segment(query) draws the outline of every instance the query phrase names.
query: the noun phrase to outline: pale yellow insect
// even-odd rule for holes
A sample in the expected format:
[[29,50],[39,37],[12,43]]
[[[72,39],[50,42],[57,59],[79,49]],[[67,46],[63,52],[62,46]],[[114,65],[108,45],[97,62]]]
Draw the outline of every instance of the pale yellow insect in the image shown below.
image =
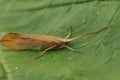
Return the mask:
[[72,48],[66,45],[69,43],[74,40],[78,39],[78,38],[93,34],[96,34],[108,28],[108,26],[106,26],[101,29],[94,32],[93,32],[82,34],[70,39],[69,38],[72,32],[72,29],[70,29],[70,31],[68,35],[63,39],[59,37],[52,36],[42,35],[38,35],[24,34],[20,34],[12,32],[8,33],[4,36],[3,37],[0,41],[1,44],[6,47],[12,50],[21,50],[32,49],[36,47],[40,47],[42,51],[42,53],[38,55],[39,56],[35,58],[37,59],[40,58],[45,52],[49,50],[56,49],[66,48],[73,51],[79,52],[79,51]]

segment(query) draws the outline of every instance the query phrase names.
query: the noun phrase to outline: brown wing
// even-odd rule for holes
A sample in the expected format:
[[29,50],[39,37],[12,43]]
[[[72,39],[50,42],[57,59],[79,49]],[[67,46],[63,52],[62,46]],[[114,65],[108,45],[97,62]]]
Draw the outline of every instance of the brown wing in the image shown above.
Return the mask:
[[0,41],[2,45],[13,50],[19,50],[30,49],[35,47],[39,47],[43,45],[48,45],[53,43],[57,43],[56,44],[61,42],[60,39],[60,38],[52,36],[38,35],[33,35],[25,34],[21,34],[10,32],[12,33],[8,33],[4,36],[3,37]]

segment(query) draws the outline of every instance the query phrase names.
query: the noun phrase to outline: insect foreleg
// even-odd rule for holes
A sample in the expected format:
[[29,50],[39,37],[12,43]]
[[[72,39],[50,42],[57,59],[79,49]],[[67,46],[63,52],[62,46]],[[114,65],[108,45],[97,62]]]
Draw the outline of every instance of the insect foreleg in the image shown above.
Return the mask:
[[80,54],[80,51],[72,48],[70,47],[65,45],[64,47],[66,47],[68,49],[72,51],[79,52]]
[[41,57],[46,51],[53,49],[56,45],[49,47],[42,51],[35,59],[37,59]]
[[68,34],[68,35],[64,38],[67,39],[71,36],[72,32],[72,27],[70,27],[70,30]]

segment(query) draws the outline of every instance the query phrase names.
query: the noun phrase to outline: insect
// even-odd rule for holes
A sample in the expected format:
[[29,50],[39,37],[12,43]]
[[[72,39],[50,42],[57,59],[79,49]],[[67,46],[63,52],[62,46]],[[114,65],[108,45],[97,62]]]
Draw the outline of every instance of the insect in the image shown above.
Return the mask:
[[72,41],[85,36],[93,34],[96,34],[108,28],[108,26],[106,26],[94,32],[91,32],[79,35],[75,37],[71,38],[69,38],[71,35],[72,31],[72,27],[70,28],[70,32],[68,34],[64,39],[62,38],[53,36],[41,35],[25,34],[21,34],[12,32],[8,33],[4,36],[3,37],[0,41],[1,44],[6,47],[12,50],[23,50],[32,49],[36,47],[40,47],[42,51],[35,59],[37,59],[41,57],[45,52],[53,49],[57,49],[66,48],[72,51],[80,52],[79,51],[79,50],[74,49],[68,46],[68,42],[69,43]]

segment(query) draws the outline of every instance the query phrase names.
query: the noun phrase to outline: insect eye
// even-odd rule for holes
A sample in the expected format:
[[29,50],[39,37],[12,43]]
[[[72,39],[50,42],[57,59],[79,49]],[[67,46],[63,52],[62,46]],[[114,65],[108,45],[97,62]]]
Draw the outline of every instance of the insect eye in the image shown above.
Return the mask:
[[70,42],[66,42],[65,45],[66,45]]

